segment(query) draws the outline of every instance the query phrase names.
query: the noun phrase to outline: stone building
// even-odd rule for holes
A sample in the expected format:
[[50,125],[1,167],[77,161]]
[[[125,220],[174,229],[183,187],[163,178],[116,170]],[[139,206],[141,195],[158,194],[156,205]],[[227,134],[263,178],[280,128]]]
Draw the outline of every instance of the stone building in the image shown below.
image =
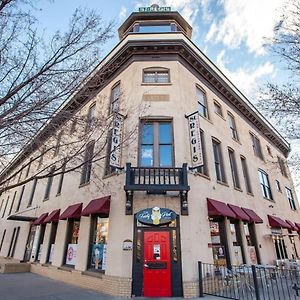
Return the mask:
[[[272,264],[281,259],[297,259],[300,254],[300,223],[299,206],[286,161],[290,146],[282,137],[242,94],[192,41],[192,28],[179,13],[163,7],[153,6],[131,14],[119,29],[120,41],[61,108],[58,114],[71,108],[73,113],[82,116],[95,116],[104,109],[109,117],[113,118],[106,159],[96,165],[90,158],[97,147],[97,140],[88,144],[82,168],[78,171],[29,182],[3,193],[0,199],[0,256],[31,262],[31,271],[46,276],[113,295],[126,296],[174,296],[195,297],[198,292],[198,261],[227,265],[252,264]],[[41,150],[30,148],[24,148],[1,174],[2,181]],[[94,96],[88,98],[80,97],[80,92],[104,70],[105,75]],[[36,138],[51,142],[46,126],[38,132]],[[121,141],[135,127],[136,137],[126,144]],[[60,126],[66,136],[70,136],[71,124],[67,121]],[[34,172],[37,163],[28,164],[27,173]],[[104,184],[102,189],[97,182],[99,176]],[[25,171],[15,178],[28,176]]]

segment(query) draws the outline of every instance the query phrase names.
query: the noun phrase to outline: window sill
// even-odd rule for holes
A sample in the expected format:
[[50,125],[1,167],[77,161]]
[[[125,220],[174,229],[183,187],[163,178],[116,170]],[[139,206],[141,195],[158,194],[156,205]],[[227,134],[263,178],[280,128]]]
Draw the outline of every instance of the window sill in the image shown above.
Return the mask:
[[200,117],[212,124],[214,123],[207,117],[203,116],[198,112]]
[[68,272],[71,272],[76,268],[73,266],[64,265],[64,266],[59,267],[56,269]]
[[215,114],[221,118],[222,120],[226,121],[226,119],[221,115],[219,113],[215,112]]
[[234,187],[235,190],[241,192],[242,192],[244,191],[240,188]]
[[170,86],[173,84],[171,83],[141,83],[141,86]]
[[78,188],[81,188],[86,186],[90,184],[90,181],[83,183],[78,186]]
[[99,278],[102,279],[102,277],[104,273],[104,271],[100,270],[99,271],[95,270],[96,271],[88,270],[81,272],[82,276],[83,275]]
[[242,145],[240,141],[232,137],[233,140],[237,143],[241,145]]
[[57,193],[59,194],[56,194],[56,197],[61,196],[61,193]]
[[208,175],[203,174],[199,172],[195,172],[194,175],[197,176],[202,177],[208,180],[212,180],[211,179]]
[[43,201],[44,202],[49,200],[49,198],[44,198]]
[[229,187],[228,183],[222,181],[218,181],[217,179],[217,183],[221,185],[223,185],[227,187]]
[[263,199],[264,199],[271,202],[275,203],[275,200],[269,198],[263,197]]
[[254,194],[250,192],[247,192],[247,195],[254,197]]
[[118,175],[119,174],[116,170],[116,172],[113,172],[109,174],[104,175],[102,178],[105,179]]

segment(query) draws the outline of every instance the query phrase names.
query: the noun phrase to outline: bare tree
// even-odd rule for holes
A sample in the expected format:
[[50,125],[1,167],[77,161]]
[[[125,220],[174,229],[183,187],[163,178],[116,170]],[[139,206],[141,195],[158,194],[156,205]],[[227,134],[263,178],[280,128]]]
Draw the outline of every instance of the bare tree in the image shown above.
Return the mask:
[[33,136],[42,125],[52,117],[54,112],[58,107],[75,89],[96,65],[99,61],[102,46],[112,35],[112,23],[105,24],[97,13],[93,11],[78,9],[74,12],[67,31],[63,33],[57,31],[50,40],[44,41],[38,32],[38,22],[31,13],[23,10],[24,4],[31,4],[32,1],[2,0],[0,4],[0,141],[2,145],[0,155],[1,161],[9,159],[23,147]]
[[[260,108],[275,121],[289,140],[295,143],[300,140],[300,53],[300,0],[286,1],[284,8],[284,12],[281,19],[278,23],[274,30],[275,32],[274,38],[268,39],[266,44],[269,50],[278,57],[280,62],[285,66],[285,71],[290,75],[287,81],[281,85],[269,82],[262,90],[263,95],[259,104]],[[300,170],[299,158],[299,153],[294,153],[289,161],[292,167],[298,171]]]

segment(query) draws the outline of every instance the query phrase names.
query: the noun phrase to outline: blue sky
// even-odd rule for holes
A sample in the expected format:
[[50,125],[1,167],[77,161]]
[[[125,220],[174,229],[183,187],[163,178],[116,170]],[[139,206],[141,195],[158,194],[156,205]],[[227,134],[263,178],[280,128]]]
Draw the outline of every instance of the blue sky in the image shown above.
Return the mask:
[[106,1],[100,0],[96,1],[88,0],[57,0],[53,1],[42,1],[37,3],[38,9],[37,13],[40,23],[40,28],[45,30],[45,34],[50,34],[56,30],[65,30],[72,13],[77,7],[92,8],[99,12],[105,21],[115,20],[116,26],[116,35],[103,48],[100,59],[104,57],[118,42],[117,29],[128,16],[140,6],[148,6],[153,3],[157,3],[162,6],[171,6],[172,10],[178,10],[194,28],[193,40],[196,44],[251,101],[255,102],[259,94],[259,87],[263,86],[266,81],[281,82],[288,80],[288,75],[280,64],[278,58],[269,54],[263,46],[266,37],[272,37],[274,27],[278,22],[283,10],[283,0],[254,0],[250,1],[242,0],[146,0],[123,1],[119,0]]

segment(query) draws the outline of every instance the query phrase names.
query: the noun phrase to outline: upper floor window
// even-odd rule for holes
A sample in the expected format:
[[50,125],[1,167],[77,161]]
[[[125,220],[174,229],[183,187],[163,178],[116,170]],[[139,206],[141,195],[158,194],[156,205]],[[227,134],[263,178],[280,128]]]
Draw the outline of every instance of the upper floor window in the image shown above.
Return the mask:
[[141,143],[140,148],[140,166],[145,167],[169,167],[173,166],[174,162],[173,153],[173,138],[172,121],[153,121],[142,124],[141,129],[140,139]]
[[278,159],[278,163],[280,168],[281,174],[286,177],[287,177],[287,173],[285,161],[281,158],[278,156],[277,159]]
[[233,181],[234,187],[240,189],[240,184],[238,172],[237,165],[236,161],[235,156],[234,150],[233,150],[229,148],[228,151],[230,164],[232,177]]
[[217,180],[222,182],[226,182],[225,172],[224,167],[223,159],[221,149],[221,143],[218,141],[214,139],[212,141],[213,148],[214,160],[216,176]]
[[260,141],[254,134],[250,133],[250,138],[251,136],[253,150],[255,155],[261,159],[263,160],[263,156],[261,148]]
[[154,33],[173,32],[178,31],[178,27],[176,23],[158,23],[154,24],[153,22],[151,23],[135,23],[132,29],[133,32],[138,33]]
[[110,113],[117,112],[119,112],[120,108],[120,95],[121,97],[120,83],[117,83],[116,85],[112,87],[111,94],[111,100]]
[[91,105],[88,112],[87,117],[86,130],[87,132],[90,128],[91,129],[93,122],[95,118],[96,110],[96,105],[95,103]]
[[290,189],[286,187],[285,186],[286,193],[289,203],[290,206],[292,210],[296,210],[296,206],[295,203],[291,189]]
[[231,137],[236,140],[238,140],[238,136],[236,127],[235,120],[232,114],[228,112],[228,124],[230,129]]
[[143,83],[170,83],[170,74],[169,69],[163,68],[148,68],[143,70]]
[[215,100],[214,103],[214,109],[215,113],[221,116],[223,116],[222,109],[221,105]]
[[271,200],[273,199],[270,186],[268,177],[267,173],[266,173],[262,170],[258,170],[260,183],[262,191],[264,197]]
[[63,131],[60,131],[58,135],[57,134],[56,144],[55,146],[53,155],[54,157],[58,155],[59,153],[60,148],[61,144],[62,134],[63,136]]
[[207,176],[209,176],[207,161],[207,157],[205,149],[205,144],[204,133],[201,129],[200,135],[201,139],[202,152],[203,158],[203,165],[197,168],[197,172]]
[[277,180],[274,182],[276,183],[276,187],[278,192],[281,192],[280,182]]
[[247,159],[243,156],[241,156],[241,160],[243,175],[245,182],[247,193],[252,193],[252,189],[249,175],[248,168],[246,160]]
[[200,115],[206,118],[208,118],[207,103],[206,94],[203,90],[198,87],[196,87],[196,95],[198,103],[198,111]]
[[56,167],[54,166],[52,166],[48,175],[48,178],[46,187],[44,196],[44,200],[48,200],[50,196],[51,189],[53,181],[54,174]]
[[94,155],[94,150],[95,142],[93,141],[91,141],[86,147],[84,158],[84,162],[83,164],[80,182],[80,184],[88,183],[90,180],[92,167],[92,163]]

